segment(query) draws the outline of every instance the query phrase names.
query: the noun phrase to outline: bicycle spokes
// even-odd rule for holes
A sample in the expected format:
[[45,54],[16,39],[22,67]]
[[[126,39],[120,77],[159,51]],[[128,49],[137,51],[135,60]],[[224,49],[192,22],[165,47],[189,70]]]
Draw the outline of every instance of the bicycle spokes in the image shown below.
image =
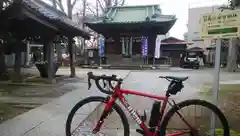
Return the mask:
[[[212,112],[201,106],[197,105],[190,105],[193,107],[186,107],[180,110],[175,112],[175,114],[169,122],[167,130],[168,136],[175,136],[179,135],[186,136],[184,135],[191,136],[202,136],[207,133],[205,132],[209,132],[211,131],[210,124],[210,116]],[[222,127],[220,125],[224,125],[218,123],[218,128],[219,127]]]

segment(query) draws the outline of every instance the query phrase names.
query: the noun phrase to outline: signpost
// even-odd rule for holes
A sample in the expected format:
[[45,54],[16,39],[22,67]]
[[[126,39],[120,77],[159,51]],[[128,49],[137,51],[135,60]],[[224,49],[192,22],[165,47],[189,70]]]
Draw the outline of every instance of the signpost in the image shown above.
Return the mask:
[[201,21],[201,38],[204,39],[211,39],[222,38],[226,38],[239,37],[240,35],[240,11],[239,9],[237,10],[228,10],[221,12],[216,12],[205,14],[204,13],[201,17],[200,23]]
[[[226,38],[235,38],[240,36],[240,30],[239,32],[240,26],[240,10],[229,10],[227,11],[210,13],[201,15],[201,39],[207,39],[211,40],[212,39],[216,39],[215,61],[214,76],[214,80],[212,86],[212,91],[213,97],[212,97],[214,105],[215,103],[216,105],[218,100],[219,82],[220,65],[221,45],[221,39]],[[212,114],[211,121],[211,129],[214,129],[210,133],[211,136],[215,136],[215,129],[216,119],[215,114]]]

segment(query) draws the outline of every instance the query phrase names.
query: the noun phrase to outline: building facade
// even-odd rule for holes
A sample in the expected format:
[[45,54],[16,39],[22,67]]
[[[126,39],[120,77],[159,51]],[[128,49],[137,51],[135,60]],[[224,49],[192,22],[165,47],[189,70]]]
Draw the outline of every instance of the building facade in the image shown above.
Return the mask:
[[[202,7],[193,8],[189,8],[188,13],[188,17],[187,30],[188,30],[184,35],[184,40],[189,41],[187,42],[192,42],[193,44],[188,46],[188,48],[199,47],[205,50],[206,51],[206,48],[212,45],[210,40],[204,40],[200,39],[200,19],[202,14],[214,12],[221,10],[218,8],[221,6],[217,5],[216,6]],[[207,52],[205,52],[206,55]]]

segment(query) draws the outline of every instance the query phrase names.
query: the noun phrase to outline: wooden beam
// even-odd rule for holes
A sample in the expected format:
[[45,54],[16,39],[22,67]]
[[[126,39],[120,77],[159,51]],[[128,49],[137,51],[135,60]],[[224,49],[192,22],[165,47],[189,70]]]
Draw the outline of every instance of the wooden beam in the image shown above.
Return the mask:
[[12,77],[14,77],[12,81],[15,82],[21,82],[21,62],[22,58],[21,53],[19,49],[16,49],[15,56],[14,71],[14,76]]

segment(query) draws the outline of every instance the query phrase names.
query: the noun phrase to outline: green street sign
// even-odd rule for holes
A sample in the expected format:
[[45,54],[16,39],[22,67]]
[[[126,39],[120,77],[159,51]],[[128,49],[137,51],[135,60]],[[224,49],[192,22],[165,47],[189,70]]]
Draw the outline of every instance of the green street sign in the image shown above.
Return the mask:
[[239,26],[240,28],[240,10],[227,10],[229,11],[217,12],[216,12],[204,14],[201,17],[201,21],[200,19],[201,25],[201,33],[200,35],[201,39],[211,39],[222,38],[226,38],[239,37],[240,35]]

